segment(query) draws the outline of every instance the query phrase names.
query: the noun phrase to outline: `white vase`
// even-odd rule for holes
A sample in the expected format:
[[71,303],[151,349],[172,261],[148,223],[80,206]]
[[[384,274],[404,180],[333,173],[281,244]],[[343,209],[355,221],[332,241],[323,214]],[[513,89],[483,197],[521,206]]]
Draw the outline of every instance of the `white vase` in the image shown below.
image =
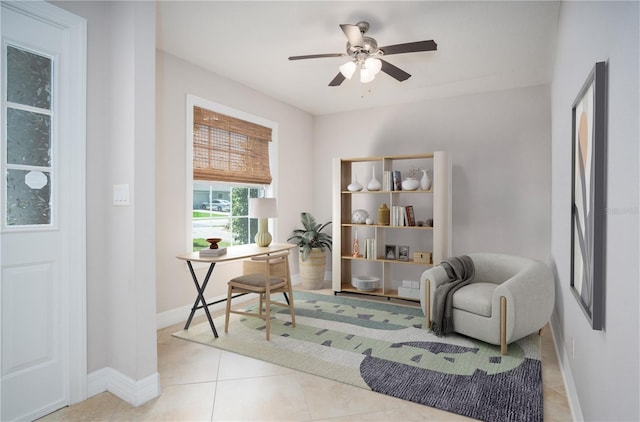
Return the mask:
[[431,189],[432,183],[431,176],[427,173],[430,171],[426,170],[421,170],[423,174],[423,175],[420,181],[420,188],[423,190],[427,190]]
[[369,216],[368,212],[362,209],[358,209],[352,212],[352,220],[351,222],[355,224],[365,224],[366,220]]
[[352,192],[360,191],[364,188],[363,187],[357,180],[357,176],[355,174],[353,183],[349,184],[347,187],[348,190]]
[[376,179],[375,172],[375,166],[372,166],[372,177],[367,186],[368,191],[376,191],[380,190],[381,186],[380,182]]

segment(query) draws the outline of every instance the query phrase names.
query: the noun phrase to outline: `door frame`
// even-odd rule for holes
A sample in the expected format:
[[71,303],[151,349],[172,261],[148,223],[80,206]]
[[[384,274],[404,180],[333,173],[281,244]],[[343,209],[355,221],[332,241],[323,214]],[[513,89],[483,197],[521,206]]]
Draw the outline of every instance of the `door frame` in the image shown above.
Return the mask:
[[64,221],[59,221],[59,227],[66,227],[62,237],[65,273],[69,280],[63,295],[62,305],[68,312],[68,326],[61,329],[68,332],[68,391],[69,405],[87,399],[87,347],[86,274],[86,95],[87,73],[87,24],[85,19],[42,0],[25,2],[3,0],[0,10],[6,8],[34,19],[46,22],[63,30],[66,34],[62,54],[65,58],[60,64],[60,91],[65,92],[68,97],[62,112],[75,118],[61,121],[61,133],[65,133],[65,139],[69,144],[59,152],[68,154],[68,164],[58,170],[67,174],[63,177],[70,182],[59,198],[60,206],[64,206],[68,211],[64,213]]

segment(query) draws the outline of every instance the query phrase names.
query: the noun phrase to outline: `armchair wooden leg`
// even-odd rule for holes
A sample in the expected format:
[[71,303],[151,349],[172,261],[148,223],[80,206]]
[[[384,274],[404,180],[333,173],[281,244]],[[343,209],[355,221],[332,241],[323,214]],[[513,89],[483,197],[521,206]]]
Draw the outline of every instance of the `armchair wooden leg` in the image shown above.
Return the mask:
[[426,325],[425,327],[426,329],[430,329],[431,322],[430,317],[431,308],[430,299],[430,284],[431,284],[429,279],[427,279],[425,284],[425,321]]
[[507,309],[507,302],[506,297],[502,296],[500,299],[500,339],[501,355],[507,355],[506,331],[506,323],[507,315],[506,317]]

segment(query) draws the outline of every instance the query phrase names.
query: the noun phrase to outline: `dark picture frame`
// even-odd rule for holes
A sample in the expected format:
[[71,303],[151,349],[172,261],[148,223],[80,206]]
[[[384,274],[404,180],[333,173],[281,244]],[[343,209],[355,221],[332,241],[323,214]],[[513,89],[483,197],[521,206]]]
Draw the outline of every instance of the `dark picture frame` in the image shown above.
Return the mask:
[[400,261],[409,261],[409,254],[410,248],[409,246],[401,245],[402,246],[398,246],[398,254],[397,259]]
[[572,168],[571,197],[571,249],[570,282],[571,290],[594,330],[602,330],[604,317],[606,197],[607,75],[607,62],[597,62],[584,83],[572,106]]
[[385,244],[385,254],[384,258],[388,260],[396,260],[397,258],[397,249],[396,245],[389,244]]

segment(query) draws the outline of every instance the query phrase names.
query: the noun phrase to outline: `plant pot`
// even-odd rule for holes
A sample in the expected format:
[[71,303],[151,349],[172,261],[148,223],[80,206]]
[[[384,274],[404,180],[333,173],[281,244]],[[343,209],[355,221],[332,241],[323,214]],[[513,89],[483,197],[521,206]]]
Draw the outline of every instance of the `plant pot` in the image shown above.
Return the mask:
[[305,261],[303,261],[300,254],[299,262],[300,276],[304,289],[313,290],[321,289],[324,283],[324,278],[326,267],[326,252],[319,249],[313,249]]

